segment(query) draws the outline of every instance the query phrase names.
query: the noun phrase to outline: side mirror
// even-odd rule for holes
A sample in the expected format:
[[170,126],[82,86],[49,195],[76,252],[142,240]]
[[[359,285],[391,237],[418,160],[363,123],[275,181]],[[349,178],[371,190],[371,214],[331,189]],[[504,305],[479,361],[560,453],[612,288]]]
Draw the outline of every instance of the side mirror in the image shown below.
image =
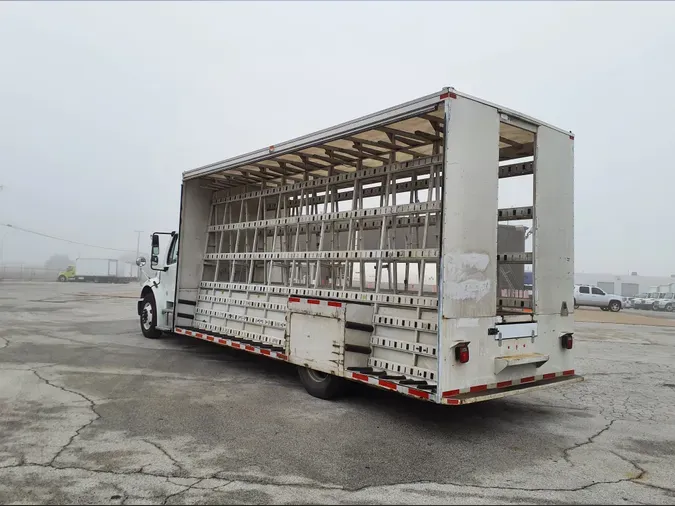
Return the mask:
[[159,240],[159,235],[155,233],[152,236],[151,260],[151,268],[155,268],[159,262],[159,255],[160,251]]
[[145,266],[147,262],[145,257],[141,256],[139,257],[138,257],[136,261],[136,265],[139,267],[141,267]]

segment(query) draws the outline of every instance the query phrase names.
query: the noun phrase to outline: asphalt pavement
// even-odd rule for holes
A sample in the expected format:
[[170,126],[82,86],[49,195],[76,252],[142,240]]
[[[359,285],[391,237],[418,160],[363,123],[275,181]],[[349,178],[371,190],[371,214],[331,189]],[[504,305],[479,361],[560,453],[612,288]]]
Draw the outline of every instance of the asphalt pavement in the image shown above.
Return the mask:
[[383,503],[476,504],[557,503],[670,504],[675,502],[675,327],[581,323],[576,328],[577,371],[587,378],[582,383],[456,408],[435,405],[355,384],[349,395],[338,401],[322,401],[306,394],[292,366],[174,334],[152,341],[141,336],[135,311],[136,285],[0,282],[0,503],[192,504]]

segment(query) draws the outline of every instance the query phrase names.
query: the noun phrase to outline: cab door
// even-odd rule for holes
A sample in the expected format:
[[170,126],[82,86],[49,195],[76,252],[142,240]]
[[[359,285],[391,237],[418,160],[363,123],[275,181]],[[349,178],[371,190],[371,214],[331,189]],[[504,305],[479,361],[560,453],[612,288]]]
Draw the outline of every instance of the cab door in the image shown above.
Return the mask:
[[175,234],[171,241],[166,260],[166,271],[162,273],[160,287],[163,292],[163,297],[166,302],[166,307],[163,312],[166,317],[165,323],[169,327],[172,325],[174,308],[176,284],[177,272],[178,240],[178,234]]
[[577,295],[577,304],[582,305],[591,305],[590,286],[580,286]]
[[591,295],[592,305],[599,307],[604,307],[608,305],[608,298],[605,292],[601,289],[597,287],[591,287]]

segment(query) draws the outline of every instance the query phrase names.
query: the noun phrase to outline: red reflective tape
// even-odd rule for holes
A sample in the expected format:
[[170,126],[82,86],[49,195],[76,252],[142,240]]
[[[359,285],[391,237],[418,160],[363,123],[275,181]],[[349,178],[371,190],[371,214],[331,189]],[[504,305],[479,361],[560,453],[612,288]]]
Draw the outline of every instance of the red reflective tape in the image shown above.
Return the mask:
[[222,339],[218,339],[218,343],[224,345],[228,345],[228,342],[226,340]]
[[288,302],[300,302],[300,298],[294,297],[290,297],[288,300]]
[[206,336],[206,339],[209,341],[214,341],[215,339],[214,337],[209,335],[210,336]]
[[409,394],[418,397],[422,399],[429,399],[429,393],[427,392],[415,389],[409,388],[408,391]]
[[261,349],[260,352],[264,355],[268,356],[272,353],[269,350],[265,349]]
[[236,348],[240,348],[240,344],[236,342],[232,342],[231,345],[231,346]]
[[501,388],[511,386],[513,382],[510,380],[506,381],[498,382],[497,384],[497,388]]
[[333,301],[328,301],[327,304],[328,306],[335,307],[342,307],[342,303]]
[[307,302],[309,304],[320,304],[320,301],[315,299],[308,299]]
[[460,391],[461,390],[458,389],[454,390],[443,392],[442,397],[451,397],[460,393]]
[[458,96],[454,93],[450,92],[447,92],[440,95],[440,100],[444,100],[448,98],[456,99],[457,97]]
[[196,335],[196,337],[202,338],[203,336],[203,334],[199,333],[194,334]]
[[284,360],[288,360],[288,356],[284,354],[280,353],[278,353],[276,354],[277,358]]
[[529,376],[531,377],[526,377],[521,379],[520,382],[523,383],[527,382],[531,382],[535,380],[535,377],[533,376]]
[[193,333],[190,331],[185,331],[186,335],[192,336]]
[[556,377],[556,373],[547,373],[543,375],[543,379],[552,379]]
[[478,385],[470,387],[470,392],[477,392],[487,390],[488,387],[487,384],[483,384],[485,385]]
[[378,380],[379,387],[380,386],[388,389],[395,390],[396,390],[397,385],[394,383],[389,381],[383,380]]
[[458,399],[447,399],[446,402],[447,404],[452,405],[458,405],[460,404],[460,400]]
[[352,373],[352,378],[360,381],[367,382],[368,382],[368,376],[363,374],[357,373]]
[[254,347],[249,345],[245,345],[245,350],[248,351],[254,351],[255,349]]
[[574,370],[567,370],[562,372],[562,375],[565,376],[573,375],[574,374]]

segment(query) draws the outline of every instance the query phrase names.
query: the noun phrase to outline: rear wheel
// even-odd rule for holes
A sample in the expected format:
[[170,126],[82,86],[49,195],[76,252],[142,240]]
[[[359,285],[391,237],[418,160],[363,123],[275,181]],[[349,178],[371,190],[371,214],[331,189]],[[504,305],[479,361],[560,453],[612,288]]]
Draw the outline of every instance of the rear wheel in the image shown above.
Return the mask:
[[154,296],[150,293],[143,298],[143,308],[140,317],[140,324],[143,335],[147,338],[155,339],[161,336],[161,331],[156,328],[157,317],[156,312],[156,306]]
[[652,305],[651,309],[655,311],[658,311],[659,309],[657,301],[656,303],[655,301]]
[[616,312],[620,311],[621,307],[621,303],[618,301],[614,300],[610,302],[609,306],[609,310],[612,312]]
[[669,312],[673,312],[674,308],[673,304],[669,303],[665,306],[665,310]]
[[332,399],[339,396],[344,392],[345,382],[342,378],[326,373],[321,372],[305,367],[298,367],[298,374],[303,385],[309,394],[315,397],[323,399]]

